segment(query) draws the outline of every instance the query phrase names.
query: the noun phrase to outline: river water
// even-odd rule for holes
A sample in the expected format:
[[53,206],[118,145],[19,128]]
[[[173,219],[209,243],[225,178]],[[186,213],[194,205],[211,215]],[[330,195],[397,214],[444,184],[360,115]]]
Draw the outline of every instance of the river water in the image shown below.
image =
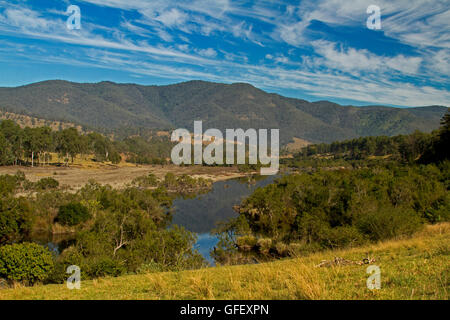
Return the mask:
[[276,176],[257,177],[249,177],[227,180],[214,183],[211,191],[205,194],[200,195],[192,199],[177,198],[174,202],[175,213],[173,217],[173,223],[184,227],[188,230],[198,234],[198,240],[196,244],[196,248],[212,265],[213,263],[209,253],[217,243],[218,239],[209,233],[221,222],[226,221],[237,216],[237,213],[232,209],[234,205],[239,205],[243,200],[254,192],[256,188],[263,187],[273,182]]

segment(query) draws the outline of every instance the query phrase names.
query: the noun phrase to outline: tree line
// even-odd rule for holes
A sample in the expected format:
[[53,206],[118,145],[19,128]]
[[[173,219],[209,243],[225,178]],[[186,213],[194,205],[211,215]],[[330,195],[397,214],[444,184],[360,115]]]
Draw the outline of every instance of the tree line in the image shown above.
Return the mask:
[[[117,164],[122,160],[121,153],[126,154],[126,161],[141,164],[163,164],[170,154],[171,142],[166,137],[151,137],[145,138],[137,136],[129,137],[116,141],[96,132],[92,132],[85,134],[79,133],[74,127],[56,131],[47,126],[32,128],[28,127],[22,128],[12,120],[5,120],[0,122],[0,165],[29,165],[33,166],[63,161],[67,165],[78,155],[84,155],[93,154],[97,162],[110,161]],[[58,154],[58,159],[52,159],[51,153]]]
[[437,161],[448,158],[449,149],[450,123],[450,112],[447,112],[442,119],[440,129],[429,133],[425,133],[418,131],[408,135],[399,135],[391,137],[385,136],[375,136],[362,137],[354,139],[334,142],[330,144],[316,144],[305,147],[297,156],[297,158],[306,158],[319,155],[329,154],[336,158],[343,158],[351,160],[357,160],[366,159],[372,156],[389,156],[393,159],[410,163],[419,159],[424,163],[428,163]]

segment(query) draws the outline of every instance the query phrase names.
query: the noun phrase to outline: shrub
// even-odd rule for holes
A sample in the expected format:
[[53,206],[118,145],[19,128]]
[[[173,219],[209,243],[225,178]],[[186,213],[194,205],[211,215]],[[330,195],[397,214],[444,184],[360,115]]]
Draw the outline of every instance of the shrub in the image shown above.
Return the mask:
[[59,184],[59,182],[53,178],[49,177],[45,178],[43,178],[36,182],[36,189],[39,190],[47,190],[54,189],[58,188]]
[[80,203],[71,203],[66,205],[60,206],[58,214],[56,220],[63,225],[70,226],[74,226],[86,221],[90,218],[90,214],[87,208]]
[[143,188],[153,187],[158,186],[159,182],[158,178],[153,174],[150,173],[148,176],[144,176],[135,178],[132,182],[132,184]]
[[358,229],[352,226],[340,226],[342,227],[329,228],[326,233],[322,237],[321,242],[323,247],[336,249],[334,248],[352,247],[363,244],[364,238],[362,234],[358,230]]
[[13,281],[21,282],[25,284],[33,284],[40,281],[44,281],[50,274],[53,270],[54,266],[51,252],[46,248],[34,243],[25,243],[19,244],[7,245],[0,247],[0,277]]
[[256,246],[257,246],[259,253],[263,254],[264,255],[268,255],[272,245],[272,239],[268,238],[261,238],[263,239],[258,239]]
[[0,244],[11,243],[15,241],[23,240],[24,237],[28,236],[31,231],[32,225],[32,215],[30,206],[26,199],[22,198],[17,199],[13,198],[7,198],[0,200]]
[[387,239],[408,236],[417,231],[423,226],[421,218],[418,215],[414,210],[408,208],[396,207],[391,207],[387,206],[361,215],[356,222],[358,229],[370,239],[373,241],[385,240]]
[[96,258],[90,261],[87,259],[84,260],[85,264],[81,265],[82,270],[85,270],[85,275],[91,278],[96,278],[100,277],[111,276],[116,277],[122,275],[127,271],[125,266],[123,262],[114,259],[111,257],[104,256]]
[[0,175],[0,195],[5,196],[9,195],[15,192],[21,185],[23,183],[27,181],[23,172],[19,171],[14,175]]
[[118,152],[114,152],[109,155],[109,159],[113,164],[117,164],[121,162],[122,159],[120,154]]
[[243,236],[236,239],[236,243],[238,248],[243,251],[250,251],[253,249],[257,242],[257,240],[255,237],[251,236]]
[[281,242],[277,242],[279,243],[276,243],[275,248],[276,254],[281,257],[284,257],[289,255],[289,246],[286,244]]
[[295,242],[289,244],[287,249],[288,251],[288,255],[293,257],[297,257],[306,255],[319,251],[323,249],[320,245],[320,244],[316,242],[306,243],[301,243]]

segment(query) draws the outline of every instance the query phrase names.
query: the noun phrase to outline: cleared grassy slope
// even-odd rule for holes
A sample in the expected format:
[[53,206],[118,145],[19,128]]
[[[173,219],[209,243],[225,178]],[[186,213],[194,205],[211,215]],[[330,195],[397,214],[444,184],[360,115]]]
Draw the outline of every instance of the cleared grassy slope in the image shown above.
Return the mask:
[[[210,268],[201,270],[125,276],[117,278],[106,278],[82,282],[81,290],[68,290],[65,285],[52,285],[0,290],[0,299],[448,299],[450,267],[450,222],[427,227],[421,232],[409,239],[390,241],[362,248],[318,253],[307,257],[254,265]],[[360,260],[368,255],[377,259],[376,263],[381,269],[381,290],[369,291],[366,286],[366,265],[355,265],[320,268],[314,267],[322,260],[330,260],[337,256],[352,260]]]

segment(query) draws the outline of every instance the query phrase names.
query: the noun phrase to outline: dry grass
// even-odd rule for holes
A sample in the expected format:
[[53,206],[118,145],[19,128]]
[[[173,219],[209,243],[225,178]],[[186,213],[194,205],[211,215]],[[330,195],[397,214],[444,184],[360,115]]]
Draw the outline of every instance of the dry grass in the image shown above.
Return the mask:
[[[240,173],[236,167],[218,167],[196,166],[188,166],[184,167],[173,165],[135,165],[130,163],[122,162],[116,165],[109,163],[101,163],[92,161],[90,156],[85,157],[76,157],[73,163],[69,162],[69,167],[45,166],[28,167],[12,166],[6,166],[0,167],[0,175],[7,174],[14,174],[19,170],[23,171],[27,179],[34,182],[45,177],[51,177],[59,181],[61,186],[67,186],[74,191],[79,189],[85,185],[91,179],[101,184],[108,184],[115,188],[123,188],[135,178],[153,173],[159,178],[163,178],[169,171],[177,175],[186,174],[196,178],[202,177],[203,178],[218,181],[245,176],[241,171]],[[57,161],[57,155],[52,153],[53,161]]]
[[[253,265],[218,267],[191,271],[145,274],[83,281],[81,290],[68,290],[65,285],[52,285],[0,290],[0,299],[443,299],[448,300],[450,262],[450,222],[431,226],[409,239],[390,241],[366,247],[344,250],[323,252],[306,257]],[[359,260],[368,254],[377,259],[376,263],[381,269],[381,290],[370,291],[366,286],[366,266],[353,265],[328,268],[320,268],[314,267],[322,260],[329,260],[336,256],[352,260]]]

